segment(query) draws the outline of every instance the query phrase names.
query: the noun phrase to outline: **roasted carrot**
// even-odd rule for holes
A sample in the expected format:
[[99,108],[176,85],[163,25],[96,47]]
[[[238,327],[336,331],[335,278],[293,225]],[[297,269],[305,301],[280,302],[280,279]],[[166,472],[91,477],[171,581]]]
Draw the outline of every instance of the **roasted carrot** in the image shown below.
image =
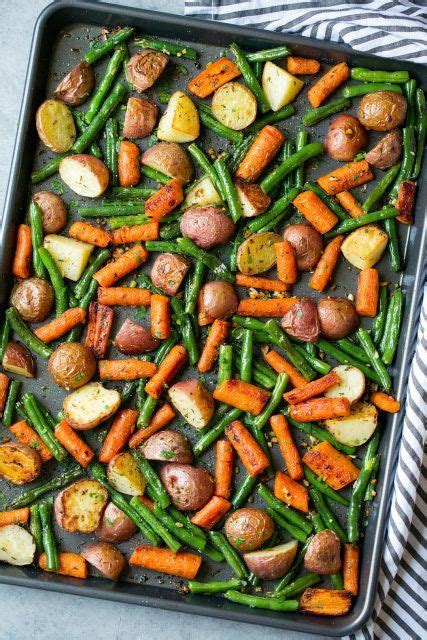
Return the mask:
[[285,283],[279,280],[256,276],[249,276],[245,274],[237,273],[236,276],[236,285],[269,291],[275,291],[284,292],[288,291],[291,287]]
[[144,495],[141,495],[137,497],[139,501],[150,509],[150,511],[153,511],[154,507],[154,503],[151,499]]
[[292,479],[292,478],[283,472],[279,471],[275,474],[274,493],[275,496],[286,504],[301,511],[308,512],[309,508],[308,506],[309,496],[306,487]]
[[196,576],[202,562],[202,558],[192,553],[184,552],[175,553],[168,548],[164,548],[148,546],[138,546],[134,551],[129,561],[130,564],[154,571],[193,580]]
[[58,317],[47,324],[39,327],[34,330],[36,336],[43,341],[47,343],[58,339],[67,333],[76,326],[81,323],[84,323],[86,315],[85,310],[79,307],[74,307],[67,310]]
[[167,184],[150,197],[145,204],[145,214],[157,221],[159,221],[178,206],[184,200],[184,194],[181,182],[177,179],[174,178]]
[[339,202],[352,218],[358,218],[366,214],[365,212],[357,201],[355,197],[348,191],[344,191],[336,194],[336,197]]
[[325,441],[313,447],[304,456],[302,460],[312,471],[318,475],[331,487],[336,490],[339,490],[356,480],[359,474],[359,470],[348,457],[338,451],[329,443]]
[[153,363],[147,361],[143,361],[135,358],[127,358],[129,359],[106,360],[99,360],[99,375],[101,380],[109,380],[113,381],[118,380],[135,380],[143,378],[149,378],[155,374],[157,370],[157,366]]
[[218,355],[220,346],[225,342],[228,334],[230,323],[224,320],[216,319],[212,325],[211,329],[208,336],[198,363],[198,369],[202,374],[211,370]]
[[17,439],[20,442],[36,450],[40,457],[43,463],[52,459],[53,455],[38,434],[23,420],[22,420],[8,427],[10,430]]
[[98,303],[92,301],[89,306],[87,327],[86,331],[85,346],[93,352],[94,346],[94,341],[96,322],[96,316]]
[[18,524],[25,525],[28,523],[30,512],[29,507],[25,507],[19,509],[7,511],[0,512],[0,527],[12,524]]
[[253,477],[259,474],[269,466],[269,460],[261,448],[246,427],[240,421],[236,420],[225,428],[225,433],[233,446],[250,476]]
[[[86,579],[88,575],[86,560],[78,554],[66,552],[58,552],[59,565],[59,569],[54,572],[60,574],[77,578]],[[46,557],[46,553],[43,552],[39,558],[39,567],[46,571],[52,571],[47,568]]]
[[105,247],[111,242],[111,237],[109,232],[99,227],[83,221],[77,221],[72,224],[68,233],[72,238],[100,247]]
[[118,155],[118,172],[120,185],[123,187],[128,187],[137,185],[140,180],[140,164],[139,159],[140,151],[138,146],[134,143],[123,139],[120,143]]
[[338,221],[338,218],[320,198],[313,192],[309,190],[299,194],[293,201],[293,203],[298,210],[317,231],[322,234],[326,233],[334,227]]
[[188,90],[200,98],[204,98],[211,94],[217,89],[228,82],[241,75],[239,67],[233,62],[224,57],[208,64],[205,69],[188,83]]
[[168,297],[158,294],[152,294],[150,302],[150,310],[151,332],[154,337],[162,340],[168,338],[171,333],[171,309],[169,299]]
[[297,369],[283,358],[280,354],[273,350],[271,350],[266,353],[263,353],[263,356],[267,363],[278,373],[287,373],[287,374],[292,385],[297,388],[302,388],[307,384],[307,380],[299,373]]
[[235,379],[231,379],[223,382],[217,387],[213,394],[214,399],[255,415],[260,413],[270,397],[270,392],[264,389],[258,387],[250,383]]
[[317,179],[318,184],[330,195],[334,195],[343,191],[347,191],[355,187],[363,184],[373,179],[373,175],[371,171],[370,166],[365,160],[354,162],[350,162]]
[[290,408],[290,416],[294,419],[303,422],[307,422],[342,417],[346,416],[350,414],[350,404],[347,398],[331,398],[321,397],[319,398],[313,398],[304,402],[292,405]]
[[277,273],[280,280],[289,285],[293,284],[297,281],[298,275],[297,264],[294,250],[290,242],[284,240],[281,242],[274,243],[274,248],[276,256]]
[[416,185],[413,181],[403,180],[399,187],[396,202],[396,208],[399,212],[400,215],[395,218],[400,222],[409,225],[413,223],[413,210],[415,198]]
[[327,245],[321,257],[309,282],[309,286],[313,289],[320,292],[323,291],[330,282],[332,278],[334,270],[339,259],[341,251],[341,246],[345,236],[337,236]]
[[356,311],[361,316],[370,317],[374,317],[377,313],[379,294],[379,278],[378,271],[374,268],[366,268],[359,271],[356,300]]
[[110,232],[111,241],[113,245],[128,244],[135,242],[151,240],[156,240],[159,235],[159,223],[156,221],[143,224],[131,226],[132,227],[124,226]]
[[344,544],[343,563],[343,573],[344,589],[350,592],[354,596],[358,595],[359,585],[359,571],[360,549],[356,544],[348,544]]
[[317,615],[328,616],[341,616],[345,615],[349,612],[352,602],[352,595],[350,591],[345,590],[314,588],[307,588],[303,593],[300,599],[300,611]]
[[341,62],[330,69],[310,88],[307,95],[311,105],[315,108],[319,107],[325,99],[341,85],[350,75],[350,70],[348,66],[345,62]]
[[95,327],[93,339],[93,353],[96,358],[99,359],[104,357],[107,349],[112,328],[114,313],[110,307],[98,303],[94,303],[97,305],[96,310],[96,314]]
[[100,287],[98,290],[98,302],[110,306],[125,306],[129,307],[144,306],[148,307],[150,305],[151,293],[149,290],[130,287]]
[[221,519],[230,509],[232,505],[229,501],[219,496],[214,495],[208,503],[191,518],[192,523],[205,529],[209,530],[217,524]]
[[380,409],[389,413],[396,413],[400,410],[401,406],[400,402],[391,396],[383,392],[375,391],[370,394],[370,401],[376,406]]
[[294,441],[286,418],[281,414],[271,416],[270,421],[270,425],[274,434],[276,437],[282,454],[284,459],[289,476],[294,480],[302,480],[304,477],[304,471],[300,455],[297,447]]
[[130,409],[122,409],[117,412],[112,425],[105,439],[101,450],[98,456],[99,461],[105,463],[109,463],[115,455],[124,450],[134,430],[139,413],[138,411]]
[[274,158],[278,152],[284,141],[284,136],[278,128],[270,125],[266,125],[261,129],[238,168],[235,176],[246,181],[253,182],[257,179]]
[[103,267],[93,275],[101,287],[110,287],[116,282],[131,272],[139,267],[148,259],[149,255],[148,251],[140,244],[136,244],[130,249],[122,254],[117,258]]
[[9,379],[7,375],[1,372],[0,373],[0,418],[3,414],[3,413],[7,399],[9,384]]
[[283,399],[290,404],[297,404],[320,395],[330,387],[340,382],[340,379],[334,370],[324,376],[306,384],[302,389],[294,389],[284,394]]
[[175,414],[171,406],[166,402],[153,416],[148,424],[146,428],[142,428],[133,433],[129,440],[129,447],[134,448],[146,441],[150,436],[159,431],[168,424],[175,418]]
[[20,224],[18,228],[16,242],[16,247],[12,269],[13,275],[20,278],[27,278],[30,276],[32,249],[31,228],[25,224]]
[[292,306],[298,299],[294,297],[288,298],[253,299],[249,298],[240,300],[237,313],[242,316],[259,317],[282,317]]
[[166,356],[156,372],[145,386],[145,391],[152,397],[159,398],[166,387],[175,377],[187,361],[188,357],[188,354],[185,348],[180,345],[175,345]]
[[215,484],[215,495],[227,499],[230,497],[233,472],[233,448],[228,440],[218,440],[216,444]]
[[297,75],[309,75],[318,73],[320,67],[320,63],[316,60],[293,56],[287,56],[287,69],[289,73]]
[[82,467],[86,468],[93,458],[95,454],[93,450],[83,441],[66,421],[63,420],[55,426],[54,432],[55,436],[64,447],[79,463]]

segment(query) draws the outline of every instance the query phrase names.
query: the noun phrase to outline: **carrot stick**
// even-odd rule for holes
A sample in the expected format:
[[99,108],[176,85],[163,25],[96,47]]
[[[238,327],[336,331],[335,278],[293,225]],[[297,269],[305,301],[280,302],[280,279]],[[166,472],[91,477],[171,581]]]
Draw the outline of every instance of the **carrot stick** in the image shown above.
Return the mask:
[[20,224],[18,228],[16,242],[16,247],[12,270],[14,276],[22,278],[28,278],[30,274],[32,250],[31,229],[28,225]]
[[30,512],[29,507],[25,507],[19,509],[7,511],[0,512],[0,527],[12,524],[18,524],[25,525],[28,523]]
[[147,250],[140,244],[136,244],[132,248],[125,252],[117,258],[103,267],[92,276],[98,282],[101,287],[111,287],[115,282],[124,277],[147,261],[149,254]]
[[201,373],[205,373],[211,370],[218,355],[220,346],[224,343],[227,337],[230,325],[230,323],[220,319],[216,319],[212,325],[210,332],[208,336],[198,363],[198,368]]
[[238,273],[236,276],[236,285],[248,287],[256,289],[260,289],[268,291],[277,291],[284,292],[289,291],[290,287],[285,283],[279,280],[262,277],[253,276],[249,276],[244,274]]
[[340,378],[335,371],[331,371],[323,377],[308,383],[302,389],[294,389],[284,394],[283,399],[290,404],[297,404],[320,395],[330,387],[340,382]]
[[155,221],[139,225],[135,225],[130,227],[124,226],[118,229],[111,231],[110,234],[112,244],[116,245],[123,244],[127,244],[140,241],[155,240],[159,237],[159,223]]
[[280,354],[273,350],[271,350],[266,353],[262,354],[265,360],[277,373],[287,373],[287,374],[292,385],[297,388],[301,388],[305,386],[307,382],[303,376],[299,373],[297,369],[283,358]]
[[338,221],[338,218],[320,198],[313,191],[306,191],[299,194],[293,201],[293,203],[298,210],[317,231],[322,234],[326,233],[334,227]]
[[89,306],[88,315],[87,332],[86,330],[85,346],[92,351],[94,350],[94,339],[96,323],[96,319],[97,307],[98,303],[91,302]]
[[169,298],[165,296],[157,294],[152,294],[150,302],[150,309],[151,331],[152,335],[157,338],[162,340],[168,338],[171,333],[171,311]]
[[319,107],[325,99],[343,83],[350,75],[350,70],[348,66],[344,61],[330,68],[310,89],[307,95],[311,105],[315,108]]
[[135,358],[127,358],[129,359],[106,360],[99,360],[99,375],[101,380],[136,380],[142,378],[149,378],[155,374],[157,370],[157,366],[153,363],[147,361],[143,361]]
[[230,497],[233,472],[233,448],[229,442],[225,440],[218,440],[216,444],[216,454],[215,477],[215,495],[227,499]]
[[324,441],[313,447],[303,457],[303,463],[307,465],[312,471],[318,475],[331,487],[337,491],[356,480],[359,474],[359,470],[348,457],[336,450],[330,443]]
[[184,201],[184,194],[181,182],[176,177],[150,197],[145,204],[145,214],[157,221],[159,221]]
[[277,272],[279,279],[289,285],[293,284],[297,281],[298,275],[296,258],[293,247],[286,239],[281,242],[274,243],[274,248],[276,256]]
[[70,237],[99,247],[105,247],[110,243],[111,237],[109,232],[89,223],[81,221],[77,221],[72,224],[69,230]]
[[95,454],[91,448],[82,440],[66,421],[64,420],[55,426],[54,432],[55,436],[64,447],[79,463],[82,467],[86,468],[93,458]]
[[185,348],[180,345],[175,345],[166,356],[156,372],[145,386],[145,391],[152,397],[159,398],[166,386],[167,387],[187,361],[188,357],[188,354]]
[[142,496],[138,496],[138,500],[144,505],[148,507],[151,510],[149,511],[153,511],[154,507],[154,503],[151,499],[144,495],[140,495]]
[[294,508],[307,513],[309,509],[308,505],[309,497],[306,487],[294,480],[283,472],[279,471],[275,474],[274,493],[275,496],[286,504]]
[[347,398],[329,398],[321,397],[312,399],[290,406],[290,417],[298,421],[307,422],[342,417],[346,416],[350,414],[350,404]]
[[40,457],[43,463],[52,459],[53,455],[38,434],[23,420],[10,426],[9,428],[18,441],[36,450]]
[[241,75],[239,67],[233,62],[223,57],[211,63],[187,84],[189,90],[194,94],[200,98],[205,98],[217,89],[228,82]]
[[7,375],[1,372],[0,375],[0,418],[3,414],[3,413],[7,399],[9,384],[9,379]]
[[230,509],[232,505],[229,501],[219,496],[214,495],[208,503],[191,518],[191,522],[196,525],[208,530],[212,529]]
[[246,181],[253,182],[260,176],[263,171],[270,163],[277,154],[285,139],[281,131],[277,128],[270,125],[266,125],[261,129],[238,168],[235,176]]
[[333,273],[340,256],[341,250],[341,246],[345,236],[337,236],[327,245],[323,253],[309,282],[309,286],[316,291],[322,292],[332,279]]
[[379,294],[379,278],[378,271],[374,268],[365,268],[360,271],[358,278],[358,282],[356,300],[356,311],[360,316],[375,317],[377,313]]
[[343,563],[343,573],[344,589],[350,592],[354,596],[358,595],[359,585],[359,568],[360,550],[357,545],[348,543],[344,544]]
[[151,293],[149,290],[130,287],[100,287],[98,290],[98,302],[110,306],[123,306],[130,307],[143,306],[147,307],[150,305]]
[[[88,575],[86,560],[78,554],[66,552],[58,552],[59,565],[59,569],[53,572],[60,574],[77,578],[86,579]],[[43,552],[39,558],[39,566],[44,570],[49,572],[52,570],[47,569],[46,557],[46,553]]]
[[260,413],[270,397],[270,392],[264,389],[258,387],[250,383],[235,379],[231,379],[223,382],[217,387],[213,394],[214,399],[255,415]]
[[166,402],[153,416],[147,426],[147,427],[139,429],[134,433],[132,435],[129,440],[129,448],[135,448],[147,440],[150,436],[159,431],[168,424],[175,418],[175,414],[171,406]]
[[348,191],[344,191],[336,194],[336,197],[339,202],[352,218],[358,218],[366,214],[365,212],[357,201],[355,197]]
[[370,166],[365,160],[355,162],[351,162],[341,166],[333,171],[317,179],[318,184],[330,195],[334,195],[343,191],[347,191],[355,187],[363,184],[373,179],[373,175],[371,171]]
[[86,313],[85,310],[79,307],[74,307],[67,310],[59,316],[47,324],[37,328],[33,331],[38,338],[47,343],[58,339],[67,333],[77,325],[85,322]]
[[175,553],[167,548],[163,548],[147,546],[138,546],[134,551],[129,561],[130,564],[154,571],[193,580],[196,576],[202,562],[202,558],[192,553],[182,552]]
[[98,303],[94,303],[97,305],[95,327],[93,339],[93,352],[95,357],[99,359],[104,357],[107,349],[112,328],[114,313],[110,307]]
[[118,411],[111,427],[105,439],[101,450],[98,456],[99,461],[105,463],[109,463],[115,455],[124,450],[134,430],[139,413],[138,411],[130,409],[123,409]]
[[292,306],[298,299],[294,297],[284,298],[256,299],[249,298],[240,300],[237,313],[242,316],[259,317],[282,317]]
[[136,186],[140,180],[140,166],[139,159],[140,151],[138,146],[133,142],[122,140],[120,143],[118,155],[118,171],[120,186],[125,187]]
[[316,74],[320,69],[320,63],[316,60],[293,56],[289,56],[287,59],[287,68],[288,72],[292,74],[299,75]]
[[413,224],[413,210],[415,198],[416,185],[413,181],[403,180],[399,187],[395,206],[400,215],[395,218],[400,222],[409,225]]
[[316,615],[329,616],[341,616],[345,615],[349,612],[352,602],[352,595],[350,591],[343,590],[320,588],[307,588],[303,593],[300,599],[300,611]]
[[269,466],[269,460],[261,448],[246,427],[240,421],[236,420],[226,427],[225,432],[230,441],[233,446],[250,476],[253,477],[259,474]]
[[397,413],[400,409],[401,405],[399,401],[385,393],[379,391],[375,391],[370,393],[370,401],[376,406],[380,409],[389,413]]
[[294,480],[302,480],[304,477],[303,467],[300,455],[297,447],[294,441],[286,418],[281,413],[270,417],[270,425],[278,441],[279,446],[284,459],[289,476]]

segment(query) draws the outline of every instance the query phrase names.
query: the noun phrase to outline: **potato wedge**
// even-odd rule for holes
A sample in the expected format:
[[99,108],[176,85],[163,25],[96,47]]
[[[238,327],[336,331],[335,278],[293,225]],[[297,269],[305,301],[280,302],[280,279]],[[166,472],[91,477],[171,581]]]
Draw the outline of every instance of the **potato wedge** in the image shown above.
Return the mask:
[[249,275],[254,275],[265,272],[272,268],[276,262],[276,256],[274,248],[274,244],[282,241],[281,236],[272,232],[262,232],[253,235],[248,238],[240,245],[237,255],[237,265],[240,272]]
[[341,250],[345,258],[354,266],[361,270],[372,267],[379,261],[387,245],[389,235],[376,225],[366,225],[350,233],[345,239],[341,247]]
[[76,138],[76,130],[74,120],[70,110],[64,103],[58,100],[48,99],[41,104],[36,113],[36,126],[38,134],[42,142],[50,149],[58,153],[66,152],[70,150]]
[[256,99],[252,92],[244,85],[237,82],[229,82],[218,89],[213,96],[211,105],[213,113],[217,120],[226,126],[234,130],[241,130],[253,123],[256,117],[257,111],[257,104]]
[[360,446],[367,442],[374,432],[378,423],[378,412],[375,406],[369,403],[359,402],[352,406],[350,415],[342,418],[325,420],[324,424],[327,429],[335,438],[340,443],[350,446]]
[[277,579],[283,576],[289,569],[295,558],[298,547],[298,543],[295,539],[291,541],[272,547],[266,549],[254,551],[244,554],[244,559],[249,569],[254,575],[267,580]]
[[5,350],[2,363],[4,370],[9,372],[29,378],[34,378],[35,366],[33,358],[29,350],[22,343],[18,342],[10,341]]
[[209,177],[205,177],[194,185],[188,192],[182,206],[183,210],[196,206],[217,205],[221,205],[222,201]]
[[158,139],[168,142],[176,142],[181,143],[194,141],[199,136],[200,130],[200,124],[198,112],[195,106],[189,97],[181,91],[176,91],[169,100],[166,111],[160,120],[157,132]]
[[94,249],[93,245],[67,237],[54,234],[48,234],[44,240],[44,246],[53,257],[63,277],[67,278],[73,281],[78,281],[87,265],[90,256]]
[[60,527],[69,532],[91,533],[96,530],[100,523],[101,517],[108,500],[108,492],[100,483],[94,480],[80,480],[72,484],[63,490],[56,496],[54,506],[55,519]]
[[349,401],[352,404],[358,401],[362,396],[365,390],[365,375],[356,367],[348,365],[339,365],[332,370],[340,377],[340,382],[327,389],[324,393],[325,396],[333,398],[346,397]]
[[76,193],[81,196],[95,198],[101,196],[107,188],[109,183],[109,171],[106,165],[99,159],[91,155],[85,154],[76,154],[63,158],[59,165],[59,174],[66,185]]
[[82,557],[106,577],[111,580],[117,580],[126,565],[126,559],[115,546],[107,542],[101,541],[92,543],[83,550],[82,553]]
[[142,154],[141,161],[142,164],[158,170],[173,178],[177,178],[182,184],[187,184],[190,182],[194,172],[193,164],[186,150],[178,144],[174,143],[161,142],[149,148]]
[[179,411],[186,421],[197,429],[201,429],[207,425],[213,414],[214,408],[214,402],[211,394],[203,385],[199,380],[189,380],[191,381],[178,382],[169,389],[169,396],[171,401],[175,408]]
[[114,389],[107,389],[98,382],[91,382],[78,389],[69,395],[64,399],[63,406],[64,417],[73,428],[79,430],[86,430],[94,428],[102,422],[110,417],[116,412],[120,405],[120,394]]
[[92,91],[94,86],[95,81],[93,67],[84,60],[83,60],[66,75],[53,92],[54,97],[72,106],[79,106],[83,104]]
[[146,483],[144,478],[139,470],[134,458],[128,451],[115,455],[109,463],[107,472],[109,481],[116,490],[127,495],[137,496],[144,494]]
[[261,214],[267,209],[271,201],[271,198],[263,192],[259,185],[254,183],[249,183],[244,180],[238,178],[235,183],[236,190],[242,209],[242,213],[243,217],[255,217]]
[[15,485],[21,485],[31,482],[37,478],[41,471],[42,462],[36,450],[23,444],[10,442],[5,444],[0,445],[0,477]]
[[0,527],[0,561],[13,565],[19,566],[30,565],[33,561],[36,550],[36,546],[32,535],[27,530],[20,526],[15,524],[12,524]]
[[289,73],[289,72],[270,61],[267,61],[264,66],[262,77],[262,86],[263,90],[272,110],[277,111],[294,100],[304,85],[303,81]]

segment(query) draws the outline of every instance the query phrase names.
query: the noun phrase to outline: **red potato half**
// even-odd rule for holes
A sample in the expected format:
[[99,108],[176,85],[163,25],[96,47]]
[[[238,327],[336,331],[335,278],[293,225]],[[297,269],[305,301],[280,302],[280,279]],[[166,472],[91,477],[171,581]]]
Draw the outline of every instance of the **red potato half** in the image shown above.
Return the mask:
[[211,477],[207,471],[199,467],[175,463],[171,463],[163,466],[160,471],[160,477],[175,507],[181,511],[193,511],[198,510],[205,506],[213,496],[214,490],[214,483]]
[[325,529],[314,536],[308,547],[304,560],[304,567],[308,570],[323,575],[330,575],[338,572],[341,568],[341,547],[340,540],[335,532],[329,529]]
[[318,263],[322,254],[323,248],[323,240],[321,234],[309,224],[292,224],[287,227],[283,233],[283,239],[289,241],[294,250],[297,262],[297,266],[299,271],[307,272],[312,270]]
[[42,223],[43,225],[43,232],[46,234],[54,234],[58,233],[66,226],[67,220],[67,210],[60,196],[49,191],[44,190],[38,192],[33,196],[33,200],[38,204],[42,211],[43,217]]
[[222,209],[209,205],[200,207],[196,207],[186,210],[181,219],[180,230],[183,236],[188,237],[198,246],[204,249],[209,249],[215,246],[227,243],[233,235],[235,230],[235,225],[227,214]]
[[203,325],[211,323],[216,319],[226,319],[230,317],[237,311],[238,301],[233,285],[229,283],[221,281],[211,281],[202,286],[199,294],[198,301],[199,324]]
[[56,496],[54,506],[55,519],[58,525],[63,529],[69,532],[91,533],[96,530],[99,525],[103,511],[108,500],[108,493],[104,487],[98,482],[94,480],[81,480],[72,484],[63,490]]
[[107,505],[103,513],[99,524],[95,531],[95,535],[102,540],[108,542],[117,543],[127,541],[136,533],[137,527],[134,523],[124,512],[111,502],[107,504]]
[[10,442],[0,445],[0,477],[9,482],[16,485],[21,485],[31,482],[37,478],[40,474],[42,466],[41,459],[36,450],[26,445],[19,443]]
[[360,150],[366,147],[368,140],[367,132],[357,119],[353,116],[347,114],[339,116],[333,120],[328,129],[325,141],[325,148],[328,155],[333,158],[339,161],[346,162],[351,161]]
[[178,291],[188,271],[191,264],[189,260],[176,254],[168,253],[163,253],[158,255],[153,264],[150,276],[154,285],[162,289],[168,295],[175,295]]
[[29,378],[34,378],[35,366],[33,358],[29,350],[24,345],[19,342],[10,341],[7,346],[4,353],[2,363],[3,369],[6,371]]
[[263,550],[254,551],[249,553],[245,553],[243,557],[250,571],[261,579],[270,580],[281,578],[288,570],[292,564],[295,558],[298,546],[298,542],[295,540],[273,547]]
[[142,138],[148,136],[154,128],[156,123],[158,112],[158,107],[152,101],[145,98],[131,97],[128,100],[124,124],[123,131],[123,136],[127,138],[136,139]]
[[230,544],[240,552],[247,552],[255,550],[263,546],[272,535],[274,531],[274,522],[267,513],[258,508],[253,508],[246,507],[234,511],[227,519],[225,525],[225,532]]
[[152,336],[151,332],[136,322],[127,317],[116,335],[114,342],[115,348],[122,353],[128,355],[138,355],[157,348],[160,343],[158,339]]
[[316,304],[311,300],[305,299],[296,301],[284,316],[281,322],[281,326],[288,334],[292,336],[308,342],[316,342],[320,333],[320,324]]
[[98,541],[91,544],[83,550],[81,555],[94,567],[99,571],[107,578],[111,580],[117,580],[127,563],[125,558],[116,547],[110,543],[102,541]]
[[83,104],[92,91],[95,81],[93,67],[83,60],[66,75],[53,92],[54,97],[62,101],[71,106],[79,106]]
[[199,380],[191,380],[176,383],[169,390],[169,397],[173,405],[186,421],[197,429],[201,429],[209,423],[214,411],[214,401],[212,395],[203,385]]
[[65,158],[60,162],[59,169],[59,174],[66,185],[76,193],[81,196],[95,198],[101,196],[108,186],[109,180],[109,171],[105,164],[99,159],[93,156],[86,154],[76,154]]
[[146,483],[144,478],[140,471],[134,458],[130,452],[123,452],[114,456],[109,463],[107,473],[110,484],[118,491],[127,495],[137,496],[143,494],[145,489]]
[[166,429],[154,434],[144,443],[143,448],[145,459],[163,462],[174,462],[182,464],[191,464],[193,461],[193,455],[190,442],[182,432]]

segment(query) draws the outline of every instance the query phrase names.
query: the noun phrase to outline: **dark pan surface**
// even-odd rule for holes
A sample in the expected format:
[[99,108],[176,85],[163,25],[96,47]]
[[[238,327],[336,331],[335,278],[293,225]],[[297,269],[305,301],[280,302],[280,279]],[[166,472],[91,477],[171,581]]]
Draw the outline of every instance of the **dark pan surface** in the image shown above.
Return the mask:
[[[392,70],[407,68],[422,86],[421,68],[415,65],[354,54],[344,47],[292,36],[287,36],[207,22],[101,4],[58,2],[43,13],[36,27],[19,131],[4,214],[1,238],[1,298],[6,304],[10,283],[8,279],[16,226],[25,216],[31,193],[45,188],[60,194],[69,207],[70,219],[81,198],[67,189],[56,175],[28,191],[29,172],[45,162],[46,152],[36,140],[34,122],[35,111],[44,98],[50,95],[57,83],[81,58],[93,38],[100,34],[100,26],[133,25],[138,34],[154,34],[192,44],[200,53],[201,66],[218,56],[222,49],[235,40],[245,48],[266,48],[287,42],[297,55],[315,56],[326,65],[347,59],[351,64]],[[390,417],[383,425],[383,436],[380,443],[381,463],[377,497],[372,505],[363,548],[360,594],[351,613],[345,618],[329,619],[248,609],[219,598],[187,595],[180,589],[182,581],[133,568],[127,569],[118,585],[98,578],[82,581],[48,574],[28,567],[0,566],[0,581],[10,583],[166,608],[301,631],[341,636],[360,627],[372,609],[387,512],[387,497],[398,440],[400,417]],[[425,184],[419,186],[414,228],[400,226],[400,241],[406,264],[406,274],[402,276],[390,273],[386,254],[379,264],[381,279],[401,283],[406,296],[406,307],[401,340],[393,374],[398,397],[403,401],[410,360],[416,296],[421,280],[421,266],[425,233],[423,203]],[[188,81],[196,72],[194,62],[174,58],[159,82],[147,94],[160,104],[159,94],[185,88]],[[38,375],[35,381],[25,381],[25,389],[33,391],[55,414],[60,410],[65,393],[54,384],[47,373],[46,364],[41,358],[38,363]],[[355,294],[357,271],[343,259],[335,275],[336,295]],[[297,114],[279,125],[287,137],[293,138],[301,125],[301,116],[308,105],[305,92],[295,103]],[[67,535],[56,527],[55,534],[63,550],[79,551],[93,536]],[[202,579],[231,577],[230,569],[205,561],[198,577]],[[135,317],[145,325],[150,321],[137,310],[115,310],[114,334],[125,316]],[[315,178],[337,164],[329,158],[307,167],[306,176]],[[227,142],[206,132],[201,139],[202,146],[210,145],[216,150],[227,148]],[[322,140],[328,125],[327,120],[310,130],[310,141]],[[89,443],[97,450],[106,429],[101,428],[87,434]],[[143,543],[141,534],[137,534],[130,543],[122,543],[119,547],[127,557],[136,544]],[[306,278],[295,286],[295,296],[313,295]],[[201,462],[209,471],[213,471],[212,457],[208,453]],[[97,79],[102,75],[106,60],[96,66]],[[186,425],[183,431],[194,441],[194,429]],[[1,482],[0,489],[10,495],[17,493]],[[344,514],[334,504],[334,509],[345,525]],[[207,376],[207,385],[213,389],[216,380]],[[149,146],[150,140],[145,138],[140,145],[143,150]],[[185,377],[196,377],[196,372],[186,372]],[[1,427],[0,437],[7,436],[7,430]],[[366,197],[362,187],[358,198]],[[376,134],[370,136],[370,144],[374,143]],[[110,357],[118,357],[111,347]],[[358,103],[357,98],[353,103],[353,113]],[[53,464],[48,474],[56,473]],[[300,442],[307,442],[307,436],[303,436]],[[357,457],[363,457],[363,446]],[[277,468],[282,464],[278,455]],[[132,281],[132,275],[123,284]]]

